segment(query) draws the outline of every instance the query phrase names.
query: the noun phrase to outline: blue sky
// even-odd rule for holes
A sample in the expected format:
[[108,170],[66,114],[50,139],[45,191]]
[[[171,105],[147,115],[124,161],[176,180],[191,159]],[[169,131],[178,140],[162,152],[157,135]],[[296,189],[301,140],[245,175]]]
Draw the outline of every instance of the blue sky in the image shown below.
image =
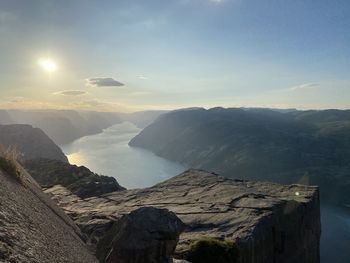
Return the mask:
[[[284,108],[350,108],[350,81],[348,72],[350,67],[350,2],[345,0],[216,0],[165,0],[91,1],[87,0],[65,1],[36,0],[28,1],[4,1],[0,2],[0,67],[1,85],[0,108],[64,108],[110,110],[168,109],[196,106],[210,107],[215,106],[277,107]],[[57,71],[49,74],[41,69],[37,62],[42,57],[52,59],[57,65]],[[125,85],[105,85],[107,78]],[[91,78],[98,79],[101,83],[91,82]]]

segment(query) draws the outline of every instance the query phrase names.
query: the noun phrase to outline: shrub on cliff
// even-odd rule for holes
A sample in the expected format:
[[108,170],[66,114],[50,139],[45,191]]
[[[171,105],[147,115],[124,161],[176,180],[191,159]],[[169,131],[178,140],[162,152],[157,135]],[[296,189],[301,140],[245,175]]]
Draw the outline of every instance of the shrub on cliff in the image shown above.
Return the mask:
[[22,182],[22,179],[20,171],[18,167],[18,163],[17,162],[19,154],[15,147],[6,147],[2,145],[0,145],[0,168],[4,171],[9,175],[13,177],[20,182]]
[[190,262],[195,263],[210,263],[214,262],[219,263],[233,263],[237,262],[238,256],[238,251],[237,247],[234,242],[230,241],[223,241],[211,238],[206,238],[204,239],[196,240],[191,244],[189,253],[187,258]]

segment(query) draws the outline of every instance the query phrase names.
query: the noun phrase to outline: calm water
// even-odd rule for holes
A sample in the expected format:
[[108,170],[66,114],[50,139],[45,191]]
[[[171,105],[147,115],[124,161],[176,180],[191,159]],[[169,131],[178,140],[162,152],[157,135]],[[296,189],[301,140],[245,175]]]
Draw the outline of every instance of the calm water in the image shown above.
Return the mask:
[[[115,177],[120,184],[128,188],[141,188],[151,186],[159,182],[176,175],[184,171],[185,167],[175,163],[156,156],[151,152],[136,148],[132,148],[127,145],[130,140],[141,131],[137,127],[130,123],[126,122],[110,127],[100,134],[84,137],[63,148],[63,150],[68,156],[70,162],[78,165],[82,165],[86,166],[93,171],[98,173]],[[350,262],[350,215],[336,209],[328,207],[322,207],[321,211],[322,217],[321,259],[321,263],[345,263]]]
[[336,208],[328,207],[325,206],[321,208],[322,235],[321,238],[321,263],[346,263],[350,262],[350,213],[344,211]]
[[186,168],[181,165],[161,158],[148,151],[137,148],[133,148],[128,146],[129,141],[141,131],[136,126],[128,122],[124,122],[113,126],[96,135],[88,136],[79,139],[69,145],[64,146],[63,150],[72,164],[80,165],[84,165],[94,172],[101,174],[115,177],[121,185],[127,188],[141,188],[150,186],[183,172]]

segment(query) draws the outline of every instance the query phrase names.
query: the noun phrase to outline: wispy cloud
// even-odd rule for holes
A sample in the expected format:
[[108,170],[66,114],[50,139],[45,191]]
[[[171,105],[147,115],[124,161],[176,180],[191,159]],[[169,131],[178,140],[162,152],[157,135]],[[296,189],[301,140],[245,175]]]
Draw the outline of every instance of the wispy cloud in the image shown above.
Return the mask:
[[86,85],[90,87],[119,87],[124,86],[124,84],[112,78],[107,78],[100,77],[96,78],[92,78],[86,79]]
[[70,96],[79,96],[87,94],[87,92],[86,91],[78,90],[68,90],[64,91],[61,91],[54,93],[55,95]]
[[293,86],[286,89],[289,91],[295,91],[308,90],[315,89],[321,85],[317,83],[304,83],[306,84],[300,84],[302,85]]
[[143,75],[139,75],[138,78],[143,80],[147,80],[148,78],[148,77]]

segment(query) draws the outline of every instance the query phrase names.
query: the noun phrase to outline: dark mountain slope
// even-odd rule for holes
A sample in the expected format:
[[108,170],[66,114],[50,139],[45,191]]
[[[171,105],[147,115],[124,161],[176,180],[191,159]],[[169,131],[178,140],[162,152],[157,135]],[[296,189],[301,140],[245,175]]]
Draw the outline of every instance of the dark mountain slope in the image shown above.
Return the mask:
[[350,153],[349,116],[347,112],[337,111],[325,111],[322,117],[322,112],[301,112],[295,111],[286,113],[265,109],[232,109],[214,108],[209,110],[201,109],[193,109],[174,111],[163,115],[129,142],[131,146],[146,148],[163,157],[186,164],[191,167],[214,171],[225,176],[234,176],[238,178],[273,181],[283,183],[291,183],[295,182],[320,185],[324,197],[337,203],[350,204],[350,194],[346,194],[346,190],[350,185],[349,163]]

